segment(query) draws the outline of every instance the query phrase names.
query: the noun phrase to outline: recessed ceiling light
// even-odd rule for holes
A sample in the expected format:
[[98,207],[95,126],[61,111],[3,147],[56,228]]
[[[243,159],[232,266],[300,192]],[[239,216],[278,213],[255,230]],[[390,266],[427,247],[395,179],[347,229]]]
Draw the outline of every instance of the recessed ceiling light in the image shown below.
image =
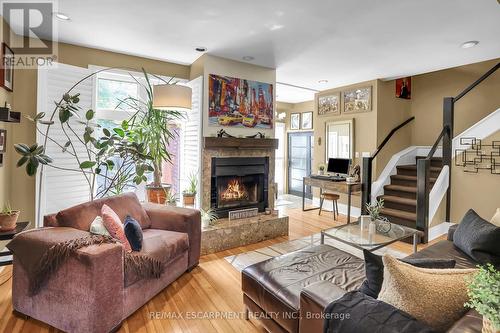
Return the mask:
[[207,50],[207,48],[205,47],[196,47],[195,50],[199,52],[206,52]]
[[320,80],[317,82],[321,84],[328,83],[328,80],[324,79]]
[[246,61],[251,61],[255,59],[253,56],[243,56],[242,59]]
[[282,29],[285,26],[278,24],[271,24],[273,25],[269,26],[269,30],[273,31]]
[[60,12],[55,12],[57,13],[54,13],[57,18],[61,20],[67,21],[71,19],[70,18],[69,16],[65,14]]
[[479,41],[472,40],[474,41],[469,41],[465,42],[461,45],[462,49],[463,47],[464,49],[473,47],[479,44]]

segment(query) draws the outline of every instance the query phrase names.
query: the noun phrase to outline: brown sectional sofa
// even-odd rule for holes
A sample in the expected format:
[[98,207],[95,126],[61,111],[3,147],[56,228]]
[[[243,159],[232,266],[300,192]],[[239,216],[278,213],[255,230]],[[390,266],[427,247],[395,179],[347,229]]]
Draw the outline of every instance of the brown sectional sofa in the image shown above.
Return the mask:
[[75,228],[88,232],[90,224],[99,213],[103,204],[110,206],[123,220],[127,214],[139,221],[143,230],[143,253],[158,253],[165,258],[166,266],[160,278],[141,279],[132,272],[125,274],[123,245],[118,244],[109,244],[93,245],[77,250],[76,255],[72,256],[53,274],[48,282],[39,293],[31,296],[28,292],[28,280],[27,273],[14,254],[12,298],[14,310],[20,313],[34,318],[67,332],[108,332],[120,326],[121,322],[188,270],[198,265],[200,254],[201,224],[200,212],[192,209],[176,208],[147,203],[142,206],[134,194],[124,194],[79,205],[45,217],[44,224],[46,228],[26,232],[22,239],[28,248],[36,242],[50,242],[52,233],[72,233]]
[[[315,333],[323,332],[324,318],[323,314],[326,307],[331,303],[340,299],[348,292],[358,290],[365,277],[364,260],[328,245],[318,245],[270,259],[250,266],[244,269],[242,273],[242,279],[243,301],[247,310],[256,314],[267,331],[274,333]],[[478,263],[454,246],[452,241],[455,227],[451,227],[448,234],[448,240],[442,240],[408,257],[409,258],[434,258],[455,259],[457,268],[474,268]],[[482,323],[482,317],[472,309],[452,326],[448,332],[452,333],[465,332],[472,333],[481,331]],[[355,331],[360,332],[366,331],[361,322]]]

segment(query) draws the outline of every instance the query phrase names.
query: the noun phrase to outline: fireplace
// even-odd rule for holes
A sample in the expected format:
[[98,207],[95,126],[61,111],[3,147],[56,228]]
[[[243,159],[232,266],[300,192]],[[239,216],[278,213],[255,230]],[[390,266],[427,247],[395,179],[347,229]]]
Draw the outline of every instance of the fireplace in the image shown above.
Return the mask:
[[221,158],[213,157],[211,165],[211,198],[210,203],[211,207],[219,217],[228,217],[228,211],[249,208],[257,208],[261,213],[268,205],[268,187],[269,157],[229,157]]

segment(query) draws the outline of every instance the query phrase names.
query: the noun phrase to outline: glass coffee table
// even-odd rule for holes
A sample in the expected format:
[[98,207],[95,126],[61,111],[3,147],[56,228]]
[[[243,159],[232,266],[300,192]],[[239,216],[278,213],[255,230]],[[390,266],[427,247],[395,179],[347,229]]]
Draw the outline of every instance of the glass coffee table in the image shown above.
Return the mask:
[[417,245],[422,233],[415,229],[388,222],[391,226],[386,225],[384,229],[380,231],[376,230],[370,233],[369,228],[369,222],[362,223],[358,220],[357,222],[347,224],[321,231],[321,244],[324,244],[325,237],[331,238],[352,246],[361,250],[365,249],[369,251],[374,251],[388,245],[406,238],[413,237],[413,252],[417,252]]

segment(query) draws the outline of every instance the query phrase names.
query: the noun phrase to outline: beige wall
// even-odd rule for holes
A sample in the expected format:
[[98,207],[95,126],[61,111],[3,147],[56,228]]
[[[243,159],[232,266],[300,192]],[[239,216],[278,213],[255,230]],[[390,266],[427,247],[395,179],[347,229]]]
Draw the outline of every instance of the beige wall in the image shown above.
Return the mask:
[[[58,61],[67,64],[84,67],[91,65],[107,67],[119,67],[144,68],[150,73],[161,75],[173,76],[189,80],[189,66],[181,65],[110,52],[60,43],[59,48]],[[35,178],[27,176],[24,170],[14,167],[19,157],[12,151],[7,157],[8,168],[0,168],[0,182],[3,176],[6,183],[10,182],[9,186],[4,186],[4,182],[1,183],[0,199],[8,193],[8,197],[13,207],[21,210],[20,219],[34,222],[35,216]],[[22,116],[32,116],[36,115],[37,83],[37,70],[16,69],[15,73],[12,103],[14,109],[22,112]],[[9,145],[12,150],[12,143],[35,143],[35,127],[33,123],[24,118],[20,124],[11,125],[9,140]]]
[[[12,140],[12,133],[13,125],[9,123],[0,122],[0,129],[7,130],[7,151],[3,155],[3,165],[0,169],[0,210],[2,210],[4,205],[10,200],[9,196],[10,188],[10,170],[11,168],[9,164],[10,157],[13,153]],[[0,88],[0,106],[4,106],[6,102],[12,105],[12,92],[9,91],[3,88]],[[2,32],[9,28],[1,16],[0,17],[0,24],[2,24]],[[1,41],[3,42],[3,32],[0,36]],[[15,209],[15,205],[12,207]]]
[[[412,79],[412,89],[411,114],[416,117],[412,132],[412,145],[432,145],[442,129],[442,112],[443,98],[455,96],[500,61],[499,59],[463,66],[415,76]],[[456,136],[488,114],[500,107],[500,71],[498,71],[456,103],[455,110],[455,124],[454,135]]]
[[[354,120],[354,144],[353,151],[362,157],[362,152],[367,152],[371,153],[376,149],[377,137],[377,129],[378,97],[378,81],[374,80],[323,91],[316,95],[314,111],[314,135],[315,139],[314,162],[313,170],[317,170],[318,165],[326,163],[326,143],[325,139],[326,127],[326,122],[345,120]],[[372,86],[372,111],[359,113],[347,114],[343,114],[343,100],[342,95],[340,100],[341,106],[341,115],[318,115],[317,110],[317,99],[319,94],[325,94],[338,92],[342,93],[343,91],[368,86]],[[360,195],[353,195],[353,206],[360,207]],[[339,203],[347,203],[347,196],[342,194]],[[353,164],[361,164],[361,158],[359,157],[354,157]],[[319,194],[319,192],[316,188],[313,194],[316,198]],[[317,143],[321,138],[321,144]]]
[[[500,59],[488,61],[449,69],[415,76],[412,79],[412,89],[411,114],[416,118],[415,123],[412,127],[412,145],[432,145],[442,128],[442,111],[443,97],[454,97],[496,64]],[[477,174],[465,173],[461,167],[452,166],[452,189],[451,222],[459,222],[469,208],[473,208],[483,217],[489,220],[497,207],[500,207],[500,177],[487,171],[481,171]],[[454,136],[458,135],[484,117],[500,107],[500,72],[497,71],[455,104],[455,123]],[[432,223],[435,224],[444,221],[444,209],[441,209]],[[484,143],[491,143],[491,140],[500,140],[500,132],[488,138],[484,139]]]
[[[412,116],[410,111],[411,101],[395,97],[395,81],[384,81],[378,80],[377,129],[377,146],[384,140],[391,130]],[[378,177],[387,163],[394,154],[410,146],[411,144],[411,131],[414,125],[413,121],[396,132],[388,143],[382,149],[375,159],[377,167],[373,174],[374,180]]]
[[[314,160],[316,165],[325,163],[326,155],[326,144],[325,140],[326,126],[326,122],[346,120],[354,120],[354,152],[361,156],[363,151],[371,153],[376,149],[377,135],[377,123],[378,101],[378,81],[374,80],[352,85],[346,86],[324,91],[316,95],[315,101],[314,124],[314,134],[316,143],[315,147]],[[335,93],[368,86],[372,86],[372,111],[349,114],[344,114],[342,105],[340,115],[318,115],[316,103],[319,94]],[[361,164],[361,158],[354,157],[353,163]],[[321,145],[316,144],[321,137]],[[341,95],[341,106],[343,103],[343,99]]]

